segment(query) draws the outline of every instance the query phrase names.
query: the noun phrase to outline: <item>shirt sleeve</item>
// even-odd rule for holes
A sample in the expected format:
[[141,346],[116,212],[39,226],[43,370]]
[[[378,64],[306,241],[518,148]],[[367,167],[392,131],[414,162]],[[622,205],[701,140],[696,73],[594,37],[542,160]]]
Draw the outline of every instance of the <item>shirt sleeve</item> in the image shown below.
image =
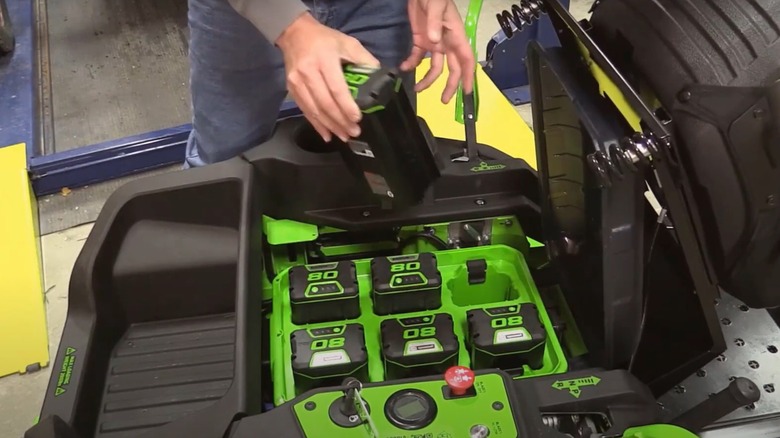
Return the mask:
[[301,0],[228,0],[231,5],[240,14],[249,20],[263,35],[267,40],[274,44],[278,38],[291,23],[304,13],[309,12],[306,6]]

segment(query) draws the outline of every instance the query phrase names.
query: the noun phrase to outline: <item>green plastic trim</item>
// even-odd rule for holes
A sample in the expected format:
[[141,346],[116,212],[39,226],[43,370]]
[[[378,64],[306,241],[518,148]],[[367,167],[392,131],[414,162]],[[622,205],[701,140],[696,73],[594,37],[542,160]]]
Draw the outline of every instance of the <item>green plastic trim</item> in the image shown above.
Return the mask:
[[[465,20],[465,31],[476,60],[478,59],[477,40],[477,31],[479,19],[482,8],[483,0],[470,0]],[[463,90],[462,84],[457,88],[456,101],[456,111],[455,118],[458,123],[464,124],[464,113]],[[473,89],[474,109],[474,121],[476,122],[478,118],[479,106],[479,98],[477,78],[475,73]]]
[[264,233],[268,241],[272,245],[281,245],[293,243],[308,242],[316,240],[319,236],[318,226],[285,219],[279,220],[264,216],[263,219],[263,225]]
[[689,431],[678,426],[663,424],[658,424],[654,425],[649,425],[627,429],[623,434],[623,438],[698,438],[697,435]]

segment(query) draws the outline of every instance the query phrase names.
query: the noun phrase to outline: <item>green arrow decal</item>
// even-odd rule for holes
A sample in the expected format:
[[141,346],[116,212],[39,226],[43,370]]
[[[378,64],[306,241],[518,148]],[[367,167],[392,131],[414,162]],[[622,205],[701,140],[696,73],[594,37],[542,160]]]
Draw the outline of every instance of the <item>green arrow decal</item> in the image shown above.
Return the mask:
[[581,387],[594,386],[598,385],[601,379],[594,376],[560,381],[555,381],[552,385],[553,389],[562,390],[567,389],[574,398],[579,398],[581,394]]

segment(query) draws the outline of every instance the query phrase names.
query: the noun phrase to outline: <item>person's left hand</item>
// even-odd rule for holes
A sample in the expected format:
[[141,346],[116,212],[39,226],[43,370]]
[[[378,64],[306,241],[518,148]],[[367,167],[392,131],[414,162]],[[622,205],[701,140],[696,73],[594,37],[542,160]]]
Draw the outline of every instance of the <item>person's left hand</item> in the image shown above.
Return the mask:
[[410,55],[401,65],[402,70],[410,71],[417,67],[428,52],[431,53],[430,69],[414,88],[418,93],[428,88],[442,73],[445,57],[448,66],[449,76],[442,95],[442,103],[448,103],[455,94],[460,82],[465,94],[472,93],[476,60],[466,35],[464,25],[456,6],[452,0],[408,0],[408,10],[414,45]]

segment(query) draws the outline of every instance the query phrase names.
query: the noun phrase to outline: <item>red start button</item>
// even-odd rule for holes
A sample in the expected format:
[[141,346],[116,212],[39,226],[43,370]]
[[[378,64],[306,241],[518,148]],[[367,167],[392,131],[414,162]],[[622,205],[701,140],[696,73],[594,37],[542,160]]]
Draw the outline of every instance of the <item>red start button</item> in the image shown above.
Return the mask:
[[464,395],[473,385],[475,376],[473,371],[467,367],[459,366],[453,366],[446,370],[444,377],[446,382],[450,389],[452,395],[457,396]]

